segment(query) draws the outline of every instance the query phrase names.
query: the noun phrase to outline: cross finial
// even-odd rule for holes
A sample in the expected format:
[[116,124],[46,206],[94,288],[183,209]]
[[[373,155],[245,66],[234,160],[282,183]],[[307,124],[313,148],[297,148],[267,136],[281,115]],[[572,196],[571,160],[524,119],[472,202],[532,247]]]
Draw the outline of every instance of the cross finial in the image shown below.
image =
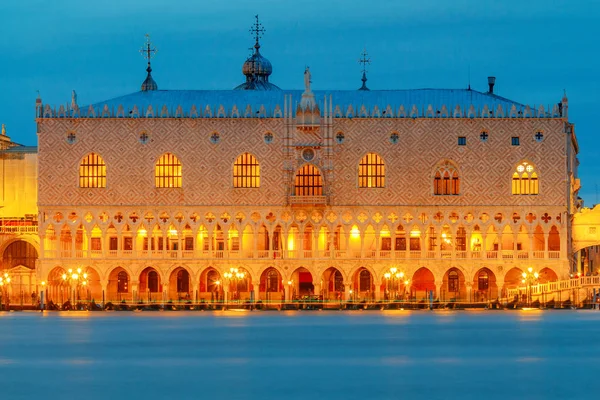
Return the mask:
[[371,61],[369,57],[368,59],[368,54],[365,48],[361,54],[361,57],[358,62],[363,66],[362,69],[363,74],[364,74],[369,71],[367,71],[366,66],[371,64]]
[[255,48],[259,48],[260,47],[259,43],[259,39],[262,38],[263,35],[266,30],[264,29],[263,25],[259,22],[259,18],[258,14],[254,16],[256,21],[252,27],[251,26],[250,32],[253,36],[255,39]]
[[145,34],[146,41],[140,50],[140,53],[147,61],[150,65],[150,60],[156,55],[157,51],[157,50],[152,43],[150,39],[150,34]]
[[367,78],[366,76],[367,70],[365,66],[370,65],[371,61],[365,48],[361,54],[361,58],[359,58],[359,64],[362,64],[362,79],[361,77],[362,84],[361,88],[358,90],[369,90],[366,85]]

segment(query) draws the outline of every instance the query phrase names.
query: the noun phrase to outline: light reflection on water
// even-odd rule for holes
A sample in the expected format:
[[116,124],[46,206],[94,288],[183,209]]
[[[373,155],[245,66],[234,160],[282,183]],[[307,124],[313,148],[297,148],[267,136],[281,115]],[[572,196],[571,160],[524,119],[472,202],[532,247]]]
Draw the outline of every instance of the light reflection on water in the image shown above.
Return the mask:
[[573,383],[595,380],[600,354],[600,313],[591,311],[391,311],[355,312],[324,311],[304,312],[191,312],[91,313],[79,312],[45,313],[0,313],[0,399],[67,398],[83,394],[85,399],[196,399],[201,398],[280,399],[372,399],[376,398],[477,399],[565,399],[590,397],[588,386]]

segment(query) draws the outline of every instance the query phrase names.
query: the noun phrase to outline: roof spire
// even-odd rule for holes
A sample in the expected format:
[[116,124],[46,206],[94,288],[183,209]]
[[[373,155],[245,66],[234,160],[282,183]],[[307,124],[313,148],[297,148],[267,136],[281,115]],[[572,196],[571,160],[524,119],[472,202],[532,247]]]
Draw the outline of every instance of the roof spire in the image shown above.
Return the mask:
[[154,91],[158,89],[156,82],[153,79],[151,75],[152,70],[151,65],[151,59],[157,54],[157,49],[153,45],[150,39],[150,35],[146,33],[146,41],[140,50],[140,54],[147,60],[147,76],[141,87],[141,91]]
[[358,60],[359,64],[362,64],[362,79],[361,77],[362,84],[361,88],[358,89],[360,90],[370,90],[366,85],[367,78],[366,75],[367,70],[365,66],[370,65],[371,61],[365,48],[361,54],[361,58]]
[[259,21],[259,18],[258,13],[255,17],[256,22],[254,24],[250,29],[250,32],[255,39],[255,43],[254,47],[257,52],[260,47],[259,40],[263,35],[266,31],[263,26]]

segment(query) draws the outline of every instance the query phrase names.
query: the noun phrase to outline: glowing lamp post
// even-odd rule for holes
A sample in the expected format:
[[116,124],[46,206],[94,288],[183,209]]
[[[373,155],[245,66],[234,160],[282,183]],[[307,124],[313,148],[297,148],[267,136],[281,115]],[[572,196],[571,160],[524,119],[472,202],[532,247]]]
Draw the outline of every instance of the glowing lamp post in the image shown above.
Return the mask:
[[[384,274],[384,278],[386,279],[386,290],[388,293],[388,298],[391,294],[395,301],[398,297],[398,292],[400,283],[402,282],[405,276],[405,272],[399,271],[396,267],[392,267],[389,271]],[[405,289],[409,282],[408,279],[404,280]]]
[[84,272],[83,273],[81,268],[77,268],[77,270],[69,269],[68,272],[62,275],[62,279],[65,284],[67,284],[70,289],[70,294],[72,297],[68,300],[72,299],[71,306],[77,301],[78,293],[81,286],[87,289],[88,283],[88,274]]
[[233,282],[235,290],[234,291],[233,299],[235,300],[239,295],[238,288],[239,290],[239,284],[244,278],[245,280],[246,273],[237,269],[238,268],[230,268],[230,271],[224,273],[224,278],[227,279],[228,283],[230,284]]
[[11,279],[8,273],[4,273],[3,276],[0,276],[0,310],[4,307],[2,307],[5,294],[6,296],[6,303],[8,306],[9,302],[9,287],[11,280]]
[[526,293],[528,306],[532,305],[531,304],[531,288],[532,284],[537,283],[539,276],[538,272],[534,271],[532,267],[528,267],[527,272],[522,272],[522,283],[526,284]]

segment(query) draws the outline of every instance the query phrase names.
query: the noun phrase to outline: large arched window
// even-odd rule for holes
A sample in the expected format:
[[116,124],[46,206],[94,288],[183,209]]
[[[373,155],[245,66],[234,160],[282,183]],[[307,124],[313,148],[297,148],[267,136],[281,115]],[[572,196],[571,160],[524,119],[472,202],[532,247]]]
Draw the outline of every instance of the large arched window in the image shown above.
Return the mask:
[[84,188],[106,188],[106,166],[102,157],[95,153],[91,153],[82,159],[79,169],[79,187]]
[[233,182],[234,188],[256,188],[260,187],[260,165],[254,156],[249,153],[244,153],[237,158],[233,167]]
[[385,186],[385,166],[382,158],[377,153],[367,153],[361,160],[359,164],[358,179],[359,188],[381,188]]
[[318,169],[311,164],[307,164],[297,171],[295,178],[294,191],[294,196],[323,196],[323,186],[322,177]]
[[5,250],[2,258],[3,266],[6,270],[21,265],[31,269],[35,269],[36,261],[38,257],[37,251],[33,245],[23,240],[17,240],[9,245]]
[[433,184],[434,188],[434,195],[459,195],[460,191],[460,181],[458,171],[454,165],[449,162],[445,162],[436,169],[434,176],[434,180]]
[[537,195],[539,192],[539,184],[537,171],[533,165],[527,162],[521,162],[516,168],[512,176],[512,195]]
[[155,169],[155,186],[158,188],[178,188],[182,187],[182,167],[181,163],[177,157],[170,153],[165,153],[160,158],[156,164]]

